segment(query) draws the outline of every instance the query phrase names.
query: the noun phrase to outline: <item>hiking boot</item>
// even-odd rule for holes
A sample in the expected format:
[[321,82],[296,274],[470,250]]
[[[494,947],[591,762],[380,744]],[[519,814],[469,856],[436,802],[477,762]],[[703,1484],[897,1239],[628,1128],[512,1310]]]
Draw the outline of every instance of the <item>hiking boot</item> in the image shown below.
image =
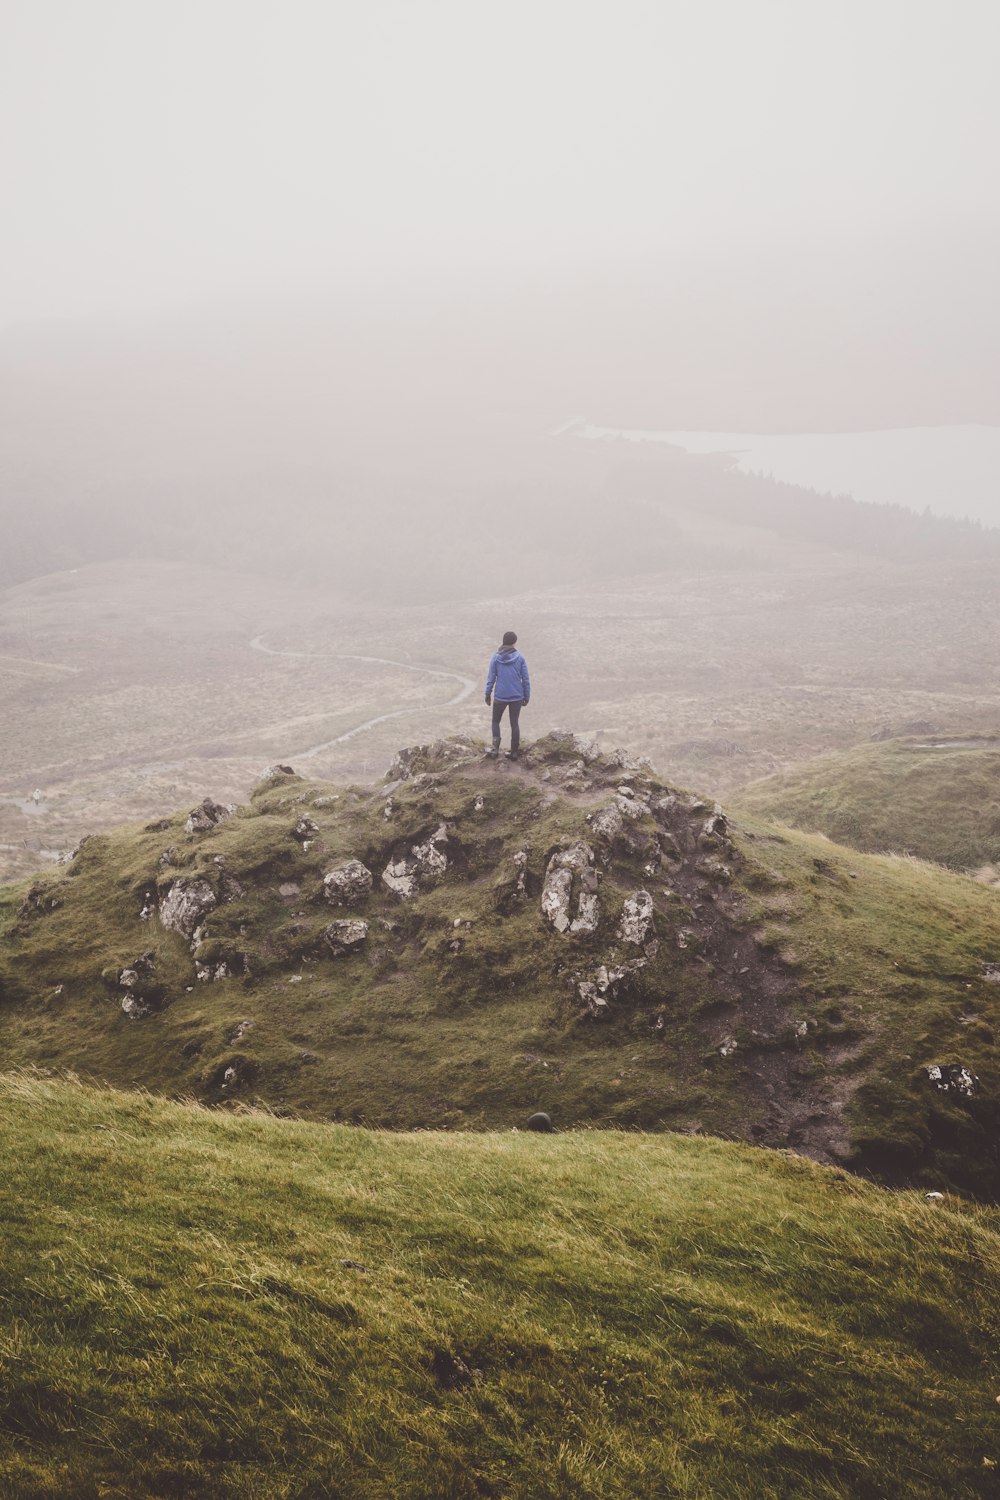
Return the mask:
[[499,754],[499,745],[494,745],[494,746],[485,750],[486,757],[493,758],[498,758]]
[[506,755],[509,760],[516,761],[520,758],[520,751],[515,749],[506,752]]

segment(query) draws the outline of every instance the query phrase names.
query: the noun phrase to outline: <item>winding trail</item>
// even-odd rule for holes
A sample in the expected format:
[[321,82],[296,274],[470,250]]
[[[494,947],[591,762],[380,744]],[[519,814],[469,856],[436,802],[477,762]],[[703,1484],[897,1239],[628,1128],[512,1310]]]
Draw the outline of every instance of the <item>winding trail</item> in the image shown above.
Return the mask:
[[[470,696],[475,689],[475,682],[457,673],[423,664],[417,664],[365,655],[321,652],[317,653],[278,650],[267,646],[262,633],[249,642],[250,648],[271,656],[311,660],[329,659],[383,665],[432,677],[452,680],[460,684],[459,691],[444,703],[431,707],[445,708],[457,705]],[[392,711],[368,719],[337,736],[314,746],[288,753],[289,757],[301,760],[312,758],[337,745],[351,739],[372,727],[399,717],[427,711],[427,705],[421,704],[416,706]]]

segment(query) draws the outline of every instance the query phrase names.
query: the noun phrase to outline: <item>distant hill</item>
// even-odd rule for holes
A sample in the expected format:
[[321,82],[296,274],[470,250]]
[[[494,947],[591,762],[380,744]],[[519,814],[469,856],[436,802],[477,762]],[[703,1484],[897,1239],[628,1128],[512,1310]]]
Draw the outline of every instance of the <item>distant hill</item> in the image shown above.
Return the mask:
[[907,853],[961,870],[1000,865],[1000,738],[981,735],[948,737],[932,734],[863,745],[814,759],[784,773],[756,782],[739,793],[740,807],[808,831],[824,833],[839,842],[862,850]]
[[676,1495],[928,1500],[993,1493],[1000,1244],[994,1215],[882,1190],[804,1160],[720,1142],[616,1133],[395,1135],[206,1110],[10,1073],[0,1076],[6,1167],[0,1178],[0,1349],[5,1365],[0,1420],[0,1490],[11,1496],[182,1495],[192,1500],[309,1496],[561,1499]]
[[[396,604],[510,594],[602,577],[769,566],[776,536],[788,539],[813,560],[831,552],[940,563],[1000,552],[1000,534],[891,507],[864,505],[725,469],[716,459],[636,450],[630,443],[585,444],[571,437],[553,438],[549,398],[519,396],[527,372],[495,372],[481,350],[432,367],[390,329],[394,359],[372,338],[332,332],[272,344],[261,329],[231,328],[182,337],[68,336],[51,344],[0,339],[0,509],[5,517],[0,586],[118,558],[194,562],[336,588],[339,593]],[[709,541],[697,522],[708,515],[718,523]]]
[[88,838],[69,865],[29,888],[6,888],[0,964],[0,1049],[10,1065],[70,1068],[84,1076],[230,1106],[254,1103],[320,1118],[393,1127],[483,1128],[522,1125],[533,1110],[547,1110],[559,1127],[588,1124],[715,1133],[841,1161],[889,1180],[1000,1195],[1000,1071],[994,1030],[1000,1021],[1000,893],[929,867],[864,856],[750,820],[735,827],[713,807],[667,786],[647,766],[556,734],[535,744],[522,764],[493,763],[461,739],[401,754],[386,783],[373,788],[338,788],[277,768],[234,815],[212,803],[147,826]]

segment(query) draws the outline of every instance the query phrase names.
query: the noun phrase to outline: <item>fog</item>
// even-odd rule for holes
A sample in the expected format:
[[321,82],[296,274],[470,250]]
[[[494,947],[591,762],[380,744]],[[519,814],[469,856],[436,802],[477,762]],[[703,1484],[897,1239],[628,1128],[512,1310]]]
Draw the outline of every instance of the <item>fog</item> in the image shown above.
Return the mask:
[[[11,794],[52,764],[70,788],[114,746],[115,768],[188,764],[191,789],[223,758],[231,794],[241,794],[259,754],[291,754],[303,711],[325,720],[300,741],[346,743],[353,757],[321,768],[367,775],[394,746],[398,693],[427,693],[427,716],[407,706],[415,735],[475,729],[471,705],[447,706],[424,665],[472,681],[484,643],[515,619],[535,632],[542,715],[616,725],[623,739],[674,758],[693,783],[721,788],[880,724],[886,692],[898,719],[921,718],[932,655],[941,717],[963,734],[994,712],[983,682],[998,534],[977,523],[995,521],[994,438],[1000,426],[1000,209],[992,186],[1000,134],[994,75],[998,20],[992,3],[674,3],[311,3],[11,0],[0,8],[0,522],[0,686]],[[868,470],[826,462],[831,449],[799,447],[793,468],[766,457],[746,474],[711,452],[717,435],[873,435]],[[793,701],[772,714],[775,687],[825,691],[837,681],[826,729],[813,731]],[[581,442],[575,424],[663,431],[675,443]],[[589,628],[603,619],[601,673],[567,666]],[[716,735],[716,690],[747,695],[729,733]],[[296,676],[303,650],[326,662],[335,636],[342,651],[331,677]],[[146,812],[171,798],[130,784],[110,801]],[[980,433],[983,442],[956,450],[933,435]],[[750,744],[744,765],[703,745]],[[632,617],[647,622],[641,675]]]

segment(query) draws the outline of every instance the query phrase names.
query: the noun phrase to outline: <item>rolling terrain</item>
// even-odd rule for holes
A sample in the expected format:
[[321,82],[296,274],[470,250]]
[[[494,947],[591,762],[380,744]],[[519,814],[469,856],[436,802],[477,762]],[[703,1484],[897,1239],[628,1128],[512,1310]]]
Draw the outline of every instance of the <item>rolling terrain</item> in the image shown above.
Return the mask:
[[646,763],[556,734],[535,744],[521,763],[492,762],[461,738],[402,753],[382,785],[343,787],[274,768],[236,812],[214,804],[84,841],[69,865],[4,895],[0,1045],[6,1060],[232,1107],[256,1104],[316,1118],[394,1127],[508,1128],[545,1109],[557,1123],[706,1132],[809,1153],[895,1182],[966,1189],[988,1199],[1000,1193],[997,1026],[1000,1021],[1000,893],[924,864],[866,856],[748,819],[733,825],[720,810],[663,782]]
[[977,872],[981,878],[995,879],[1000,860],[1000,737],[986,734],[951,737],[927,732],[860,746],[816,759],[743,789],[738,797],[742,808],[865,850],[910,854],[960,870]]
[[670,1495],[719,1500],[987,1497],[996,1487],[1000,1240],[995,1212],[883,1190],[799,1158],[715,1141],[609,1133],[390,1134],[216,1112],[24,1075],[0,1075],[0,1108],[8,1167],[0,1179],[5,1251],[0,1266],[0,1489],[23,1500],[140,1494],[208,1500],[242,1497],[442,1495],[520,1500],[617,1500]]

